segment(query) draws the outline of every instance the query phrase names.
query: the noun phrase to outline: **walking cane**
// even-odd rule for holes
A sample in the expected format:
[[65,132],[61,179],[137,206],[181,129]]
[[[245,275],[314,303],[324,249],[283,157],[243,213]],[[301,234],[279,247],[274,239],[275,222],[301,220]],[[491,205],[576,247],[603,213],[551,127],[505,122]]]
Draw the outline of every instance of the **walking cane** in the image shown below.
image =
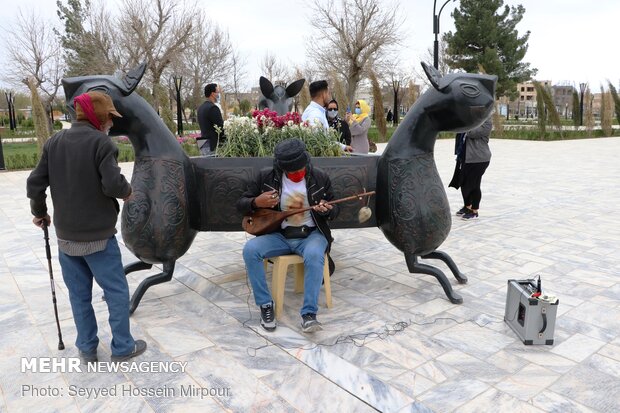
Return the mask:
[[44,235],[46,250],[46,254],[48,262],[49,273],[50,277],[50,281],[52,296],[52,300],[54,308],[54,311],[58,332],[59,341],[58,346],[58,350],[64,350],[65,348],[62,338],[57,307],[57,301],[56,297],[55,286],[52,269],[51,254],[47,224],[47,221],[44,220],[41,222],[44,233]]

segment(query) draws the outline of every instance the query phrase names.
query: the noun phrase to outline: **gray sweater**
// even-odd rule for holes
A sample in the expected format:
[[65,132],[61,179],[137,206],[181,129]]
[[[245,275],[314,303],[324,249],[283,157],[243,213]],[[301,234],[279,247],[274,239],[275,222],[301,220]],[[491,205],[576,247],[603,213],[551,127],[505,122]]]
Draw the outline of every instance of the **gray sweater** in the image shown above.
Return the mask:
[[466,143],[466,158],[465,163],[474,163],[489,162],[491,158],[491,152],[489,146],[489,138],[492,128],[492,121],[489,117],[482,125],[477,128],[467,132]]
[[36,217],[43,217],[47,214],[46,197],[46,189],[49,185],[54,207],[54,215],[53,220],[58,238],[71,241],[93,241],[107,239],[116,233],[116,224],[119,208],[116,198],[123,198],[132,194],[130,185],[121,173],[117,163],[118,149],[108,136],[95,128],[89,122],[74,122],[69,130],[64,130],[51,137],[44,146],[40,161],[27,180],[27,195],[31,200],[31,212]]

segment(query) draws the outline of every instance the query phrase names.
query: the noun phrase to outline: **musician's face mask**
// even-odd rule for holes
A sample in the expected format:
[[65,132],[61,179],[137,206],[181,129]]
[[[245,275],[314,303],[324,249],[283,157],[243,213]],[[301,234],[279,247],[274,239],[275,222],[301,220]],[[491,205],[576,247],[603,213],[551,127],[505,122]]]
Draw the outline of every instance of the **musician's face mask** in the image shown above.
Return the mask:
[[305,176],[306,172],[306,168],[305,167],[302,169],[297,171],[291,172],[286,172],[286,174],[287,178],[296,183],[297,183],[303,180]]

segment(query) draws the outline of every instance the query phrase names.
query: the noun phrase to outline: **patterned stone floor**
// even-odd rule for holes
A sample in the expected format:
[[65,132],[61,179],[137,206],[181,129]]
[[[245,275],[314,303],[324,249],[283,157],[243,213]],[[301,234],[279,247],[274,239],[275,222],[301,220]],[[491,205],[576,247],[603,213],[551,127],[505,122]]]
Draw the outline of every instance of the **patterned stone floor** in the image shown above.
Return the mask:
[[[620,412],[620,227],[615,220],[620,204],[618,185],[620,138],[555,142],[492,141],[493,159],[483,181],[483,198],[480,219],[472,223],[454,219],[452,232],[442,248],[452,256],[470,281],[465,285],[451,284],[464,298],[463,305],[451,305],[433,277],[408,274],[402,255],[375,229],[335,231],[334,257],[338,268],[332,279],[334,307],[318,314],[326,329],[312,336],[300,333],[298,311],[302,298],[287,284],[284,313],[276,333],[266,334],[257,327],[258,313],[249,295],[241,253],[247,235],[240,233],[200,233],[188,253],[179,260],[173,281],[150,289],[131,321],[135,337],[146,339],[150,348],[138,361],[187,361],[185,373],[21,373],[21,357],[76,357],[75,332],[52,233],[53,264],[66,351],[58,351],[42,232],[32,225],[24,187],[28,172],[0,172],[0,412],[49,411],[76,412],[115,411],[146,412],[246,412],[362,412],[373,411],[410,412]],[[503,321],[507,279],[531,277],[540,273],[545,291],[560,298],[553,346],[524,346]],[[106,306],[96,291],[94,300],[100,328],[100,359],[105,362],[110,356]],[[444,140],[436,144],[436,160],[444,183],[449,181],[453,166],[452,141]],[[69,389],[117,389],[117,397],[69,396]],[[389,337],[360,339],[366,333],[380,333],[402,321],[412,324]],[[207,389],[206,396],[180,394],[181,386]],[[152,271],[131,274],[131,291]],[[458,192],[447,190],[453,211],[461,206]],[[160,397],[153,391],[172,388],[175,397]],[[125,263],[133,262],[132,254],[122,247]],[[122,164],[123,172],[129,177],[132,164]],[[46,396],[44,390],[61,392],[59,396]],[[354,335],[354,342],[341,338]]]

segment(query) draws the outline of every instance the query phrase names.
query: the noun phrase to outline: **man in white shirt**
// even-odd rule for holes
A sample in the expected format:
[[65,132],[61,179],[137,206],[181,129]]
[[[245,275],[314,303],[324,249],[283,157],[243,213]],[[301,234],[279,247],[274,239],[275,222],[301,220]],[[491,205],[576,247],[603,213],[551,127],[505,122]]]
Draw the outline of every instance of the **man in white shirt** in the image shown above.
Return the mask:
[[288,254],[298,254],[304,258],[304,298],[300,313],[302,320],[301,327],[303,332],[314,332],[322,328],[316,317],[318,309],[318,298],[323,276],[325,253],[329,251],[333,240],[328,222],[336,218],[339,210],[338,206],[325,203],[333,199],[330,179],[326,173],[318,168],[313,167],[310,157],[303,142],[298,139],[287,139],[276,146],[274,152],[274,168],[263,170],[255,181],[250,182],[247,190],[238,201],[237,208],[244,215],[249,215],[262,207],[282,211],[307,207],[313,207],[309,211],[291,216],[283,221],[279,230],[250,239],[244,247],[243,255],[255,300],[261,311],[260,325],[267,331],[274,331],[277,324],[275,319],[273,299],[266,280],[263,259]]
[[326,115],[326,107],[331,99],[331,95],[328,88],[328,83],[324,80],[321,80],[310,83],[309,90],[312,101],[306,108],[303,113],[301,118],[304,122],[308,121],[311,126],[322,125],[325,129],[329,128]]
[[[321,126],[326,130],[330,129],[326,114],[326,108],[331,100],[331,93],[329,92],[327,80],[320,80],[310,83],[309,89],[312,100],[310,104],[305,109],[301,117],[303,122],[309,121],[308,122],[310,126]],[[342,150],[348,152],[352,152],[352,147],[338,142]]]

